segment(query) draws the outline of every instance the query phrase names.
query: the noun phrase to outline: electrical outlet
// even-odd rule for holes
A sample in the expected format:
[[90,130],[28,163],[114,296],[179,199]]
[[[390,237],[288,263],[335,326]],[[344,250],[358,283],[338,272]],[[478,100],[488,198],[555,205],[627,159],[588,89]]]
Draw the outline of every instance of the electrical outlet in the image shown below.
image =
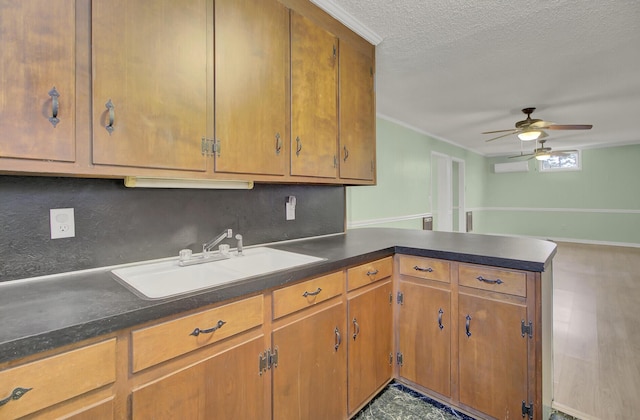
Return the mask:
[[74,208],[63,208],[61,209],[50,209],[50,219],[51,239],[75,237],[75,233]]

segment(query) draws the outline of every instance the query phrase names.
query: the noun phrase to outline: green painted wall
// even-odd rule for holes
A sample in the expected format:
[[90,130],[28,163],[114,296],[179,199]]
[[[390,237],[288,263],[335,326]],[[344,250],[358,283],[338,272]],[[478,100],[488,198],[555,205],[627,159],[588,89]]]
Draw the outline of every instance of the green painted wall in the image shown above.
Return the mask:
[[465,160],[467,188],[467,206],[480,206],[479,199],[482,195],[484,171],[484,158],[477,154],[447,143],[435,139],[399,124],[382,118],[377,118],[376,124],[377,134],[377,186],[347,187],[347,223],[369,221],[380,221],[369,226],[377,226],[422,229],[422,219],[398,220],[408,216],[431,212],[429,200],[431,177],[431,152],[434,151]]
[[377,186],[347,187],[347,225],[366,222],[368,226],[377,226],[422,229],[422,219],[403,219],[408,216],[432,212],[429,202],[431,175],[431,152],[439,152],[465,161],[466,201],[464,208],[473,210],[474,232],[530,236],[579,241],[640,245],[640,144],[582,151],[582,167],[581,171],[555,172],[540,172],[535,161],[529,161],[530,172],[494,174],[494,163],[511,161],[505,157],[488,158],[431,137],[395,122],[377,118]]
[[536,160],[529,161],[529,172],[496,174],[492,164],[508,161],[505,157],[486,159],[485,172],[485,199],[482,210],[474,213],[474,220],[476,232],[513,234],[564,239],[574,239],[578,241],[640,244],[640,145],[582,150],[582,170],[561,172],[540,172]]

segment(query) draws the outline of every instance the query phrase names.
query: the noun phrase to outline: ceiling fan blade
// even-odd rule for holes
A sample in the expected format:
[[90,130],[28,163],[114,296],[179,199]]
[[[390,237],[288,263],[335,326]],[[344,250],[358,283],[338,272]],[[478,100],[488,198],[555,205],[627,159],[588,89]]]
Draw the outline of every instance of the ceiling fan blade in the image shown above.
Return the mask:
[[510,130],[510,132],[506,134],[499,136],[486,140],[486,142],[494,141],[495,140],[505,137],[515,134],[519,132],[519,130]]
[[515,129],[511,128],[513,129],[498,130],[494,131],[489,131],[483,132],[480,134],[491,134],[505,132],[514,132],[519,130]]
[[530,129],[533,128],[539,129],[544,128],[551,125],[555,125],[555,123],[547,121],[541,120],[531,123],[529,126]]
[[508,159],[512,159],[525,157],[534,156],[534,154],[533,153],[530,153],[526,154],[522,154],[513,156],[509,156]]
[[552,130],[587,130],[591,129],[594,125],[566,125],[553,124],[539,128],[542,128]]
[[557,156],[567,155],[578,152],[578,150],[561,150],[555,151],[555,150],[550,152],[551,155],[559,155]]

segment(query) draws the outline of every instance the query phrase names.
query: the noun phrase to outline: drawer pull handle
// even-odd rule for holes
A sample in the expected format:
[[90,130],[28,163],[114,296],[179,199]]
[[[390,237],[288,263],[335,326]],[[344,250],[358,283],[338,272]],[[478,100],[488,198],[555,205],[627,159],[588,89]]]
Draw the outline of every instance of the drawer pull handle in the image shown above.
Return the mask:
[[334,350],[335,348],[336,352],[341,344],[341,336],[338,327],[335,327],[334,334],[335,332],[335,343]]
[[6,404],[12,400],[17,400],[19,399],[25,394],[29,391],[33,389],[31,388],[23,388],[19,387],[14,389],[10,395],[4,399],[0,400],[0,406],[2,406]]
[[413,270],[424,272],[433,272],[433,269],[431,267],[423,268],[425,267],[420,267],[416,265],[416,266],[412,267],[415,269]]
[[353,319],[354,329],[353,338],[355,341],[360,332],[360,328],[356,318]]
[[276,133],[275,137],[276,141],[276,145],[275,150],[277,155],[280,154],[282,147],[282,142],[281,137],[279,133]]
[[477,279],[479,281],[490,284],[497,284],[499,285],[503,283],[503,281],[499,279],[492,280],[490,279],[486,279],[481,276],[478,276]]
[[438,312],[438,325],[440,330],[442,330],[444,327],[442,323],[442,317],[444,313],[443,309],[441,307]]
[[319,286],[316,291],[312,292],[305,291],[302,296],[306,298],[306,297],[311,296],[315,296],[319,294],[322,290]]
[[115,107],[112,102],[110,98],[105,105],[108,111],[108,123],[105,127],[110,136],[114,130],[115,112]]
[[297,142],[296,151],[296,156],[299,156],[302,149],[302,143],[300,138],[298,137],[296,137],[296,144]]
[[48,119],[51,124],[55,128],[60,121],[58,117],[59,107],[59,103],[58,99],[60,95],[54,86],[48,93],[52,100],[52,116]]
[[369,276],[374,276],[378,274],[379,272],[379,270],[375,269],[372,271],[367,271],[366,275]]
[[189,334],[196,337],[201,334],[205,334],[212,333],[221,328],[226,322],[222,320],[219,320],[215,326],[211,328],[202,330],[198,328],[195,328],[192,333]]
[[465,328],[467,337],[470,337],[471,335],[470,328],[470,324],[471,318],[469,314],[468,313],[466,317],[466,321]]

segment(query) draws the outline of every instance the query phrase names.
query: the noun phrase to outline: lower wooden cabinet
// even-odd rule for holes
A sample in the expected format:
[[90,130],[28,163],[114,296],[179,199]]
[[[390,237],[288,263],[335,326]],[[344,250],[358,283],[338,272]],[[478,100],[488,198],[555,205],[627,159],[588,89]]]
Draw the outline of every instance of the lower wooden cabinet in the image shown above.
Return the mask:
[[257,356],[264,351],[264,336],[258,336],[220,353],[133,390],[131,398],[133,419],[254,419],[267,418],[268,409],[265,405],[264,395],[268,388],[268,378],[261,374]]
[[[306,309],[288,318],[283,318],[274,328],[272,334],[273,351],[277,353],[277,365],[272,366],[273,384],[273,419],[339,419],[346,418],[347,378],[346,323],[346,312],[343,300],[339,297],[320,306]],[[322,289],[322,276],[318,281],[316,291]],[[340,273],[344,287],[344,273]],[[330,281],[334,277],[324,276]],[[274,299],[274,307],[278,303]]]
[[[0,366],[0,402],[0,419],[15,419],[34,413],[33,418],[52,418],[51,414],[47,414],[46,410],[54,409],[57,404],[65,404],[75,398],[89,394],[116,381],[116,339],[109,339],[98,343],[84,346],[27,363],[4,369]],[[81,412],[93,407],[94,399],[75,401],[68,406],[59,407],[57,417],[70,418],[74,412],[79,416]],[[107,390],[104,394],[111,396],[111,391]],[[45,414],[37,414],[43,409]]]
[[376,393],[392,376],[393,359],[392,350],[392,283],[389,277],[387,281],[381,281],[371,287],[350,295],[348,299],[348,317],[349,331],[347,339],[348,355],[348,411],[351,415]]
[[397,369],[399,379],[417,387],[422,391],[481,418],[541,418],[542,414],[540,370],[541,363],[541,335],[540,274],[490,267],[399,255],[398,297],[396,333],[398,346]]
[[400,281],[398,289],[401,295],[398,313],[397,333],[398,337],[398,350],[397,359],[399,375],[409,381],[423,386],[445,397],[451,397],[451,338],[452,334],[451,313],[451,291],[445,288],[438,288],[429,285],[404,281]]

